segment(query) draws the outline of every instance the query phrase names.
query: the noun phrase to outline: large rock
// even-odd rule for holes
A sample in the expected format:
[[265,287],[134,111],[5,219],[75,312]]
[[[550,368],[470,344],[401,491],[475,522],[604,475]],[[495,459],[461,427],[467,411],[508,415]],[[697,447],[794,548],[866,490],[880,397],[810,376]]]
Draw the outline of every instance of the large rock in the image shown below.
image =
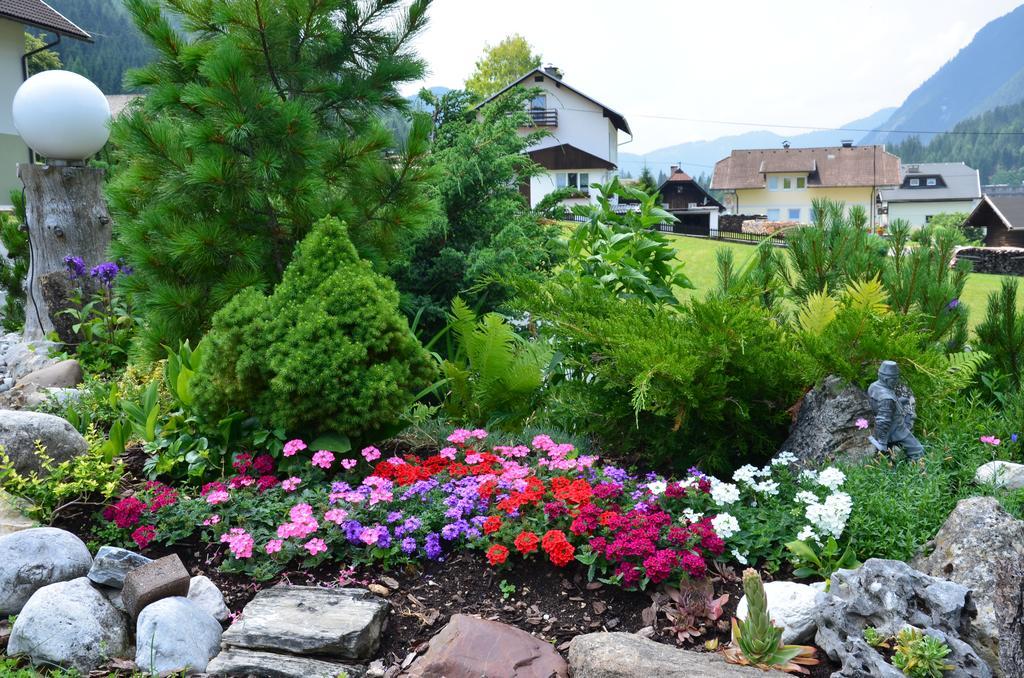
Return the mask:
[[[805,644],[813,638],[816,628],[815,618],[817,590],[808,585],[786,581],[775,581],[764,584],[770,616],[777,625],[783,627],[782,641],[786,644]],[[744,620],[747,615],[747,599],[744,595],[737,606],[736,617]]]
[[34,471],[43,475],[43,470],[40,459],[36,452],[37,441],[42,444],[47,454],[56,464],[88,452],[88,444],[81,434],[67,421],[54,415],[24,411],[0,410],[0,445],[10,458],[15,469],[23,475]]
[[364,666],[329,662],[312,658],[235,648],[227,648],[219,653],[208,665],[206,671],[209,676],[258,676],[262,678],[336,678],[340,675],[345,675],[349,678],[362,678],[367,674]]
[[1024,565],[1019,560],[1009,562],[997,575],[995,598],[996,615],[999,626],[999,660],[1003,678],[1024,678]]
[[972,497],[960,501],[929,545],[931,552],[918,557],[912,565],[927,574],[950,580],[971,589],[973,601],[978,611],[970,635],[966,638],[990,666],[999,665],[999,628],[995,605],[995,587],[999,572],[1012,562],[1019,562],[1024,556],[1024,521],[1016,520],[992,497]]
[[855,462],[872,458],[877,452],[867,438],[872,431],[870,426],[865,429],[858,428],[856,422],[861,418],[873,424],[874,416],[869,399],[864,391],[846,383],[837,376],[827,376],[821,384],[805,394],[800,404],[796,419],[791,427],[789,436],[780,449],[794,454],[807,465],[819,466],[834,458]]
[[1024,488],[1024,464],[995,460],[984,464],[977,469],[975,476],[975,482],[979,484],[990,484],[998,488],[1016,490]]
[[190,577],[178,555],[172,554],[137,567],[127,572],[122,589],[122,602],[125,610],[132,619],[136,619],[144,608],[160,599],[172,597],[187,597],[190,585]]
[[43,388],[72,388],[82,383],[84,376],[83,370],[77,360],[68,359],[32,372],[23,376],[17,380],[18,385],[28,384]]
[[8,376],[17,380],[26,375],[44,368],[57,362],[55,359],[49,357],[51,353],[59,352],[62,348],[60,344],[45,340],[34,340],[27,342],[19,341],[8,346],[2,358],[2,371]]
[[180,596],[160,599],[143,609],[138,618],[136,628],[136,665],[143,671],[154,674],[179,671],[200,672],[206,671],[208,663],[219,653],[222,630],[220,624],[209,614],[189,599]]
[[88,575],[89,579],[98,584],[119,589],[123,587],[126,575],[131,570],[152,562],[150,558],[123,548],[107,545],[100,548],[95,557]]
[[26,516],[26,512],[30,507],[28,503],[18,498],[13,497],[0,490],[0,536],[39,526],[38,522]]
[[728,664],[719,654],[695,652],[677,649],[630,633],[613,632],[609,633],[594,633],[577,636],[571,641],[568,655],[572,678],[710,678],[765,677],[765,673],[759,669]]
[[431,639],[427,651],[413,662],[404,675],[410,678],[432,678],[439,675],[448,678],[477,678],[481,676],[506,676],[510,678],[568,678],[568,665],[550,645],[519,629],[497,622],[461,614],[454,614],[446,626]]
[[223,638],[225,645],[252,649],[279,651],[302,655],[315,655],[360,660],[372,657],[379,645],[380,635],[389,610],[389,603],[363,589],[345,588],[332,589],[298,586],[277,586],[260,591],[245,607],[241,617],[230,626]]
[[219,621],[225,621],[230,615],[230,609],[226,606],[223,594],[220,590],[208,577],[200,575],[191,578],[187,597],[202,609]]
[[87,674],[110,658],[122,656],[128,648],[127,619],[84,577],[49,585],[39,589],[22,609],[13,627],[7,650],[9,655],[27,655],[35,665],[58,665]]
[[947,643],[952,650],[946,659],[955,668],[944,674],[944,678],[987,678],[992,675],[990,668],[963,638],[969,636],[974,608],[968,589],[960,584],[929,576],[912,568],[902,561],[870,559],[856,570],[840,570],[832,575],[830,594],[819,594],[816,617],[817,631],[814,643],[834,661],[841,663],[843,669],[832,674],[832,678],[861,678],[865,676],[898,677],[903,674],[885,661],[884,657],[868,645],[863,638],[864,629],[871,626],[884,635],[894,635],[907,625],[912,626]]
[[71,533],[57,528],[44,527],[28,529],[0,537],[0,616],[17,614],[36,591],[48,585],[82,577],[89,571],[92,561],[88,548],[78,537]]

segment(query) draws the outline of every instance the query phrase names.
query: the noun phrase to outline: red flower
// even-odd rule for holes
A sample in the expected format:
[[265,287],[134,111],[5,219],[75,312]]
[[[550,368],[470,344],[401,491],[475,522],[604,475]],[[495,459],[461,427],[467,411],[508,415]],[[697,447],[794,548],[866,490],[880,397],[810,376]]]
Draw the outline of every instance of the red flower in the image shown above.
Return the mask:
[[484,534],[489,535],[501,529],[502,524],[501,519],[497,516],[490,516],[484,521],[483,528]]
[[692,577],[698,578],[705,576],[707,569],[705,561],[698,554],[689,552],[682,555],[681,562],[682,568]]
[[536,534],[532,532],[526,531],[521,533],[514,539],[514,546],[519,552],[525,555],[537,551],[540,540]]
[[551,548],[547,550],[551,562],[558,567],[563,567],[573,560],[575,548],[565,540],[557,543]]
[[488,561],[492,566],[496,566],[505,563],[509,555],[509,551],[506,547],[496,544],[490,547],[486,553],[486,557]]
[[543,537],[541,543],[544,550],[549,553],[556,545],[567,541],[565,534],[560,530],[549,530]]
[[265,475],[272,473],[274,466],[274,462],[273,457],[268,454],[263,454],[258,456],[257,456],[253,462],[253,468],[258,474]]
[[106,519],[112,521],[120,528],[124,529],[132,526],[138,523],[142,514],[147,508],[146,504],[134,496],[130,496],[122,499],[112,506],[108,507],[104,510],[103,515]]
[[145,549],[156,536],[156,530],[154,525],[143,525],[134,531],[131,536],[140,549]]
[[257,487],[260,492],[263,492],[277,485],[279,481],[274,475],[262,475],[257,480]]

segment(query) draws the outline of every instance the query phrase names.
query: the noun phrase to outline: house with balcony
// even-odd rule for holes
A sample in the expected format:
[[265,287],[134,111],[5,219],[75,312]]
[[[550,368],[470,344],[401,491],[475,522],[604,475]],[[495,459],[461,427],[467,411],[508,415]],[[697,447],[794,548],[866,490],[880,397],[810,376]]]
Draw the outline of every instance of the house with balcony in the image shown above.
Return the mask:
[[591,191],[590,184],[608,182],[617,172],[619,134],[633,136],[624,116],[564,82],[558,69],[549,66],[532,70],[480,104],[484,105],[516,86],[541,90],[527,105],[532,129],[542,128],[550,133],[527,150],[528,155],[547,172],[534,178],[521,189],[532,208],[555,189],[570,187],[577,189],[582,197],[574,202],[586,201]]
[[11,191],[22,188],[16,169],[17,163],[29,161],[29,151],[13,126],[12,105],[15,93],[27,76],[25,30],[29,28],[46,33],[44,37],[48,47],[52,47],[65,38],[92,42],[92,36],[41,0],[1,0],[0,5],[0,206],[10,207],[9,195]]
[[932,216],[942,213],[971,213],[980,201],[982,196],[979,172],[962,162],[952,163],[908,163],[901,166],[901,184],[895,188],[880,191],[881,207],[886,211],[888,224],[900,218],[907,221],[914,227],[920,228],[929,222]]
[[900,183],[900,159],[879,145],[857,147],[851,142],[843,142],[842,146],[832,147],[735,150],[727,157],[716,163],[711,188],[725,192],[723,203],[730,214],[764,216],[770,221],[814,222],[812,202],[818,198],[844,202],[848,209],[855,205],[863,206],[871,226],[880,225],[879,191],[897,187]]
[[658,188],[662,207],[676,217],[677,221],[660,227],[664,231],[686,234],[708,236],[718,232],[718,214],[725,210],[724,206],[690,176],[677,165],[672,165],[670,175]]

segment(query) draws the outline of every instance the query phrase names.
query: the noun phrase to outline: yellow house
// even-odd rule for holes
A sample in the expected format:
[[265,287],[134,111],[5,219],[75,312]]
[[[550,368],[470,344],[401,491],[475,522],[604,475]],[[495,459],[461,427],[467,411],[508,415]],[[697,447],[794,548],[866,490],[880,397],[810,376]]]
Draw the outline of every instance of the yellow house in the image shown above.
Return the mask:
[[844,202],[847,206],[860,205],[866,210],[871,225],[878,225],[878,194],[880,189],[898,186],[900,182],[900,159],[880,146],[857,147],[845,141],[840,147],[733,150],[730,156],[716,162],[711,188],[725,192],[724,203],[730,214],[764,216],[769,221],[791,221],[810,224],[814,218],[812,202],[818,198]]

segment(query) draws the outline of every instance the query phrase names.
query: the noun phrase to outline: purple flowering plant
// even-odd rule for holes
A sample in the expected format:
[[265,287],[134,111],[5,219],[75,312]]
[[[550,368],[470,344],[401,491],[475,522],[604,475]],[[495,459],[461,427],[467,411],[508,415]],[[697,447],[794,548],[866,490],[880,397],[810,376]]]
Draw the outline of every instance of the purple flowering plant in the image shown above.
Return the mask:
[[87,372],[94,373],[111,372],[124,366],[127,361],[127,352],[137,324],[127,299],[118,291],[116,283],[119,277],[132,274],[130,268],[111,261],[103,262],[89,269],[81,257],[70,255],[64,258],[65,267],[73,286],[68,308],[59,313],[72,319],[70,329],[73,334],[68,343]]

